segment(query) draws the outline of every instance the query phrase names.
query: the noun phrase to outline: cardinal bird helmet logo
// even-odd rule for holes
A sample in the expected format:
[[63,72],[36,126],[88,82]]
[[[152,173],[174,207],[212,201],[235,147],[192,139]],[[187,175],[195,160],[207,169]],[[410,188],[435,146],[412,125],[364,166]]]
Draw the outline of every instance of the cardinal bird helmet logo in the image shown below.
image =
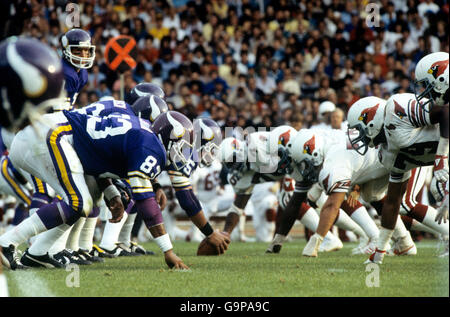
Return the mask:
[[375,116],[379,106],[379,104],[378,104],[374,106],[363,110],[360,115],[358,119],[358,120],[363,122],[366,125],[373,120]]

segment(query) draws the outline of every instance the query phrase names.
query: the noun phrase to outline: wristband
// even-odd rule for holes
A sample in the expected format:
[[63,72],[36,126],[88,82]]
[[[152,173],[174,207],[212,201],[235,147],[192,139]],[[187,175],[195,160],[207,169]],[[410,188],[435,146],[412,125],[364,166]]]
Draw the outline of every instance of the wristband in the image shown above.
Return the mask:
[[164,253],[172,249],[173,249],[169,234],[167,234],[167,233],[163,235],[155,238],[155,242],[157,243],[159,247]]
[[120,193],[116,187],[117,186],[115,186],[111,184],[104,190],[104,194],[105,198],[109,201],[113,198],[117,196],[121,196]]
[[214,231],[209,222],[207,222],[204,227],[200,228],[200,230],[206,237],[207,235],[207,237],[211,235]]

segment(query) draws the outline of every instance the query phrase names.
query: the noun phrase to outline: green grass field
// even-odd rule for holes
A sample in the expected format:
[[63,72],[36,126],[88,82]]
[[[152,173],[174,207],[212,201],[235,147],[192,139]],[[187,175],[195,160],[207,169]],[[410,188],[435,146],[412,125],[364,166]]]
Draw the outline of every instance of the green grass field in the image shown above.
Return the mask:
[[[165,264],[162,254],[158,249],[157,255],[148,256],[107,259],[105,263],[88,266],[81,266],[79,272],[79,287],[67,287],[66,280],[73,281],[74,272],[61,269],[48,270],[38,269],[23,271],[7,271],[10,296],[126,296],[179,297],[265,297],[344,296],[420,296],[449,296],[449,265],[448,258],[437,258],[436,253],[436,241],[426,240],[417,243],[418,255],[408,257],[387,257],[379,270],[379,287],[366,287],[366,279],[371,280],[372,271],[366,273],[366,267],[363,263],[367,257],[349,255],[355,243],[345,243],[344,248],[336,252],[321,254],[316,259],[301,257],[301,251],[305,244],[304,239],[286,243],[280,254],[264,254],[268,243],[241,243],[233,242],[226,254],[218,257],[195,257],[197,243],[174,242],[175,251],[192,270],[186,272],[169,270]],[[153,250],[157,250],[156,244],[148,243],[144,247]]]

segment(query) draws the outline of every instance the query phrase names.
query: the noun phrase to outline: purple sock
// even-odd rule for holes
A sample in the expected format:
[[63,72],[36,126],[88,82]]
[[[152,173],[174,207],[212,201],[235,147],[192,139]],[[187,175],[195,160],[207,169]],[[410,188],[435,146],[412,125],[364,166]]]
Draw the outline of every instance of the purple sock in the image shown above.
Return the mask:
[[137,208],[134,200],[131,200],[128,205],[126,210],[124,211],[128,214],[133,214],[137,212]]
[[75,223],[80,217],[80,214],[74,210],[63,201],[60,201],[45,205],[36,212],[45,226],[48,230],[64,223],[71,225]]
[[142,214],[142,218],[148,228],[152,227],[159,224],[163,223],[163,220],[161,211],[154,197],[150,198],[149,198],[142,200],[136,201],[136,205],[138,213]]
[[32,202],[29,208],[31,209],[36,208],[40,208],[44,205],[48,204],[52,202],[52,198],[49,196],[45,194],[37,193],[38,192],[34,193],[32,198]]
[[100,212],[100,208],[98,207],[93,207],[93,208],[91,212],[88,217],[90,218],[94,218],[99,216]]
[[12,224],[16,226],[29,216],[28,210],[21,204],[20,204],[16,207],[15,212],[15,214],[13,219]]

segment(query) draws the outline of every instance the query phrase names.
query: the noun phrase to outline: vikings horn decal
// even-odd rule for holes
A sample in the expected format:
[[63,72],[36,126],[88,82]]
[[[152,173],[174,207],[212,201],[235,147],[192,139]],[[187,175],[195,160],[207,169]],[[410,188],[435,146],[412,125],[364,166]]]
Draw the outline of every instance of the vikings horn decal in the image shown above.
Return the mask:
[[202,136],[201,134],[202,138],[203,138],[208,141],[212,140],[214,137],[214,133],[211,128],[204,124],[202,120],[200,118],[200,125],[202,132],[201,130]]
[[374,119],[376,112],[379,106],[379,104],[376,105],[370,108],[368,108],[362,111],[360,117],[357,119],[360,121],[364,121],[362,122],[366,125],[371,121]]
[[307,154],[312,155],[315,149],[315,136],[313,135],[311,139],[306,142],[305,142],[304,146],[303,153]]
[[403,108],[394,100],[395,109],[394,107],[395,115],[396,115],[401,119],[406,116],[406,113],[405,113]]
[[[161,113],[161,112],[159,108],[154,99],[155,99],[153,94],[151,97],[150,95],[150,103],[152,111],[151,110],[150,118],[153,122]],[[138,92],[138,90],[135,91]]]
[[278,144],[280,144],[284,146],[289,142],[290,138],[290,130],[287,130],[287,131],[280,135],[279,137]]
[[[7,58],[11,66],[14,70],[19,76],[22,82],[24,88],[24,92],[29,98],[38,97],[44,93],[48,83],[46,79],[36,67],[26,62],[19,54],[16,49],[16,45],[12,42],[7,48]],[[48,71],[52,72],[56,71],[56,67],[54,65],[50,65]]]
[[177,138],[182,138],[185,133],[185,129],[181,123],[180,123],[171,116],[170,113],[168,113],[167,118],[169,122],[173,127],[173,135]]
[[428,73],[432,75],[435,79],[442,75],[448,66],[449,62],[449,60],[442,60],[444,61],[440,61],[433,63],[428,71]]

